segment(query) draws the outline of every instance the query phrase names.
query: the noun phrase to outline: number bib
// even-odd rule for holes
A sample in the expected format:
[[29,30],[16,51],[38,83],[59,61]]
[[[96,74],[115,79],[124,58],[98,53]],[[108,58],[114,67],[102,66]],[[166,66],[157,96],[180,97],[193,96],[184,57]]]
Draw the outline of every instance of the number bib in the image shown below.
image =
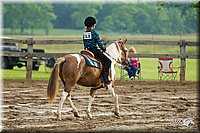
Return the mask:
[[84,39],[92,39],[92,35],[91,32],[84,32]]

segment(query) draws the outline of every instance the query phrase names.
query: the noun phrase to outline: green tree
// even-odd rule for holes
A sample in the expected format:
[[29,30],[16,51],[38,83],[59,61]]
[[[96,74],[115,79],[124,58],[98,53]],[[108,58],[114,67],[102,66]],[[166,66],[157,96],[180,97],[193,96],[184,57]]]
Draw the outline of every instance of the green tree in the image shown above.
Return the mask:
[[4,21],[3,25],[4,27],[8,27],[11,28],[11,32],[15,30],[17,28],[19,28],[20,24],[19,25],[19,21],[20,23],[19,18],[17,19],[14,17],[12,16],[18,16],[19,10],[18,8],[17,10],[17,6],[12,4],[4,4],[3,7],[4,7],[3,10],[3,21],[4,19],[3,23]]
[[57,17],[53,23],[55,28],[62,28],[75,29],[76,27],[71,18],[71,14],[74,12],[71,8],[71,4],[59,3],[55,3],[54,5],[53,3],[54,11],[54,12]]
[[135,27],[135,20],[134,22],[132,18],[133,18],[136,12],[136,5],[132,4],[111,4],[107,7],[111,10],[106,13],[103,12],[102,14],[106,14],[105,18],[104,16],[100,24],[100,29],[105,29],[109,31],[110,28],[112,31],[123,32],[131,32]]
[[169,19],[168,22],[168,26],[167,30],[168,28],[168,33],[175,34],[181,34],[185,32],[184,27],[184,20],[181,14],[180,10],[179,10],[176,8],[170,8],[166,9],[168,10],[168,15]]
[[11,4],[11,3],[9,4],[5,4],[4,7],[4,15],[3,13],[4,19],[4,25],[7,27],[11,27],[11,31],[12,30],[19,28],[20,28],[21,32],[22,33],[23,33],[25,28],[27,28],[31,29],[31,33],[33,33],[33,30],[37,28],[41,28],[45,29],[45,32],[48,33],[48,30],[52,28],[53,26],[51,21],[57,18],[53,12],[53,8],[51,4],[45,4],[27,3],[29,4],[23,3],[17,3]]
[[132,33],[137,33],[148,34],[150,32],[151,26],[150,27],[151,21],[151,14],[149,14],[148,10],[145,10],[148,5],[144,4],[140,4],[138,5],[137,6],[137,10],[134,16],[133,15],[133,20],[136,24],[134,25],[136,25],[133,30]]
[[200,9],[198,8],[187,8],[189,9],[185,11],[185,15],[181,17],[184,18],[184,22],[183,23],[185,31],[185,33],[189,33],[198,32],[199,18],[198,20],[199,15],[198,17],[198,12]]
[[48,35],[50,29],[54,28],[53,27],[52,21],[56,19],[56,15],[53,12],[53,6],[50,4],[38,4],[37,6],[36,4],[35,13],[32,13],[33,18],[31,19],[34,21],[30,21],[33,23],[31,23],[32,27],[37,28],[44,29],[46,35]]
[[97,30],[101,30],[105,32],[129,33],[132,34],[179,34],[192,33],[197,31],[197,9],[199,9],[199,4],[189,3],[178,4],[176,3],[170,3],[162,5],[162,7],[160,3],[145,3],[141,4],[125,3],[88,3],[58,3],[54,4],[42,3],[8,3],[3,5],[3,26],[9,28],[13,31],[20,28],[22,33],[26,29],[31,29],[32,35],[35,29],[44,29],[46,34],[48,34],[50,29],[55,28],[83,29],[84,25],[83,23],[84,19],[88,16],[94,16],[97,20],[98,25],[96,26]]
[[84,3],[80,4],[72,4],[70,9],[74,11],[73,13],[72,11],[71,18],[72,20],[76,26],[76,27],[80,29],[83,28],[84,24],[83,25],[84,20],[87,16],[91,16],[96,17],[96,16],[99,12],[99,10],[102,6],[102,4],[98,4],[86,3],[82,4]]

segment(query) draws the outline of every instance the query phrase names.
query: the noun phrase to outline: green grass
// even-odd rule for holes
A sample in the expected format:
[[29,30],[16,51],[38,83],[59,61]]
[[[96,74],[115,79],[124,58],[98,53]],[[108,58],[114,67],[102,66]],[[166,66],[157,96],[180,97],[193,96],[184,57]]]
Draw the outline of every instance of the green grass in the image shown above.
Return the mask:
[[[2,77],[0,78],[5,79],[26,79],[26,68],[24,67],[20,68],[16,67],[15,66],[13,70],[3,69],[1,69],[2,75],[1,75]],[[43,62],[38,71],[32,71],[32,79],[37,80],[47,80],[49,78],[50,74],[50,70],[49,67],[47,72],[45,69],[45,67],[44,62]]]
[[[123,34],[115,32],[107,32],[101,31],[97,29],[97,31],[102,38],[117,40],[121,38],[126,38],[134,40],[153,40],[172,41],[184,40],[188,41],[198,41],[198,34],[193,33],[195,34],[177,35],[162,35],[144,34]],[[20,29],[15,29],[17,30],[12,31],[8,28],[3,28],[2,31],[3,35],[8,36],[20,36],[39,37],[43,36],[44,37],[46,36],[44,30],[42,29],[35,29],[33,34],[31,34],[31,30],[29,29],[24,29],[24,32],[22,33],[21,34]],[[49,35],[47,36],[54,36],[52,37],[59,36],[74,36],[82,38],[83,33],[84,29],[53,29],[49,31]]]
[[[180,53],[179,47],[175,45],[176,46],[171,46],[160,45],[162,46],[156,45],[145,45],[127,44],[127,48],[133,47],[132,46],[136,48],[138,54],[176,54]],[[45,49],[45,52],[48,53],[76,53],[80,52],[83,48],[83,45],[81,44],[55,44],[51,45],[45,44],[46,45],[40,44],[42,45],[34,45],[34,48],[37,49]],[[186,47],[186,53],[189,54],[198,54],[198,47]],[[26,48],[26,45],[24,44],[19,44],[19,47],[22,48]]]
[[[121,38],[145,40],[151,40],[174,41],[178,41],[182,39],[189,41],[196,41],[198,37],[197,38],[197,34],[171,36],[167,35],[135,35],[127,34],[111,33],[107,33],[99,31],[100,37],[115,40]],[[3,29],[3,34],[10,36],[14,36],[14,37],[18,36],[26,38],[32,37],[35,38],[60,38],[58,37],[65,38],[82,38],[82,34],[83,30],[56,29],[50,30],[50,36],[45,36],[44,31],[39,29],[34,31],[35,34],[30,36],[30,30],[25,30],[26,36],[21,36],[19,30],[12,32],[8,29]],[[127,48],[134,47],[136,48],[138,54],[176,54],[180,53],[179,48],[176,44],[174,46],[160,45],[145,45],[127,44]],[[34,48],[45,49],[46,53],[77,53],[83,49],[83,45],[79,44],[59,44],[49,45],[44,45],[34,45]],[[158,78],[157,68],[158,64],[158,60],[155,58],[142,58],[140,59],[142,66],[142,76],[143,80],[157,80]],[[197,59],[186,59],[186,81],[198,81],[198,70],[199,68]],[[14,70],[2,70],[1,78],[6,79],[26,79],[26,72],[25,67],[21,68],[14,67]],[[38,72],[33,70],[32,79],[43,79],[48,80],[50,73],[45,73],[45,66],[43,62]],[[187,54],[198,54],[198,47],[186,47]],[[180,66],[180,59],[174,59],[174,66]],[[26,44],[19,44],[19,47],[26,48]],[[117,67],[117,79],[119,79],[119,71]],[[179,73],[178,73],[176,80],[180,80]]]
[[[158,59],[147,58],[143,58],[141,59],[140,60],[142,68],[141,66],[142,81],[143,80],[158,80]],[[198,60],[194,59],[187,59],[186,62],[186,81],[199,81],[199,72],[198,68],[199,68],[198,64]],[[174,62],[174,67],[179,66],[180,66],[180,60],[178,59],[174,59],[173,64]],[[180,68],[176,77],[176,81],[180,81]],[[121,71],[117,70],[117,79],[120,79],[120,72]],[[128,80],[128,76],[124,79]]]
[[[157,80],[158,78],[158,68],[157,70],[158,65],[158,61],[157,59],[147,58],[141,58],[140,61],[142,66],[141,70],[142,74],[142,80]],[[198,75],[199,73],[198,68],[199,68],[198,64],[198,60],[194,59],[187,59],[186,62],[186,81],[198,81],[199,76]],[[14,67],[14,69],[12,70],[2,70],[2,77],[0,78],[7,79],[26,79],[26,72],[25,67],[20,68]],[[43,62],[39,69],[39,71],[33,71],[32,75],[32,79],[37,80],[48,80],[51,71],[48,67],[46,72],[45,67],[44,62]],[[180,64],[180,60],[178,59],[174,59],[174,66],[179,66]],[[117,77],[117,79],[120,79],[120,71],[118,67],[116,67]],[[179,70],[176,80],[179,81],[180,79],[180,70]],[[125,78],[128,79],[128,77]]]

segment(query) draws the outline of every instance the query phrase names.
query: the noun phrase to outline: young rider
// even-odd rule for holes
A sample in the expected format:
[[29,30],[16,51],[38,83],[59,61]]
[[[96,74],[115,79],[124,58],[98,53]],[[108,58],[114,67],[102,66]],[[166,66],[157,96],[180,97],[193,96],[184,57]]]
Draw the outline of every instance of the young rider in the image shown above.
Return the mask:
[[94,29],[96,25],[96,21],[94,17],[92,17],[90,16],[85,19],[84,24],[86,26],[86,30],[84,32],[83,39],[84,45],[84,49],[86,49],[92,52],[97,59],[102,62],[103,66],[103,68],[101,74],[102,79],[103,77],[103,81],[105,84],[109,84],[111,82],[108,77],[109,75],[109,71],[111,64],[111,60],[106,56],[102,53],[106,51],[106,47],[102,44],[98,34]]

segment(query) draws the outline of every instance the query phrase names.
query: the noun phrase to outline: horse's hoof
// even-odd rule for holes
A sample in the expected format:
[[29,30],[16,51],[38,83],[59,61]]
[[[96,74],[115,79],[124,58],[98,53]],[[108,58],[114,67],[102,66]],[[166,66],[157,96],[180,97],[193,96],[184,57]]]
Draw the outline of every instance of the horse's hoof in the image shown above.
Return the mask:
[[92,114],[90,112],[86,110],[87,115],[91,120],[92,118]]
[[53,113],[56,115],[57,119],[57,120],[61,121],[62,120],[61,115],[57,114],[59,113]]
[[88,115],[89,119],[92,119],[92,116],[90,112]]
[[57,120],[61,121],[62,120],[61,116],[58,115],[57,118]]
[[74,112],[74,116],[80,118],[80,117],[78,112]]
[[114,113],[117,117],[121,117],[120,116],[119,112],[114,112]]
[[61,116],[57,115],[57,120],[61,121],[62,120]]
[[61,115],[57,114],[59,113],[54,113],[55,116],[56,114],[57,120],[62,120]]

